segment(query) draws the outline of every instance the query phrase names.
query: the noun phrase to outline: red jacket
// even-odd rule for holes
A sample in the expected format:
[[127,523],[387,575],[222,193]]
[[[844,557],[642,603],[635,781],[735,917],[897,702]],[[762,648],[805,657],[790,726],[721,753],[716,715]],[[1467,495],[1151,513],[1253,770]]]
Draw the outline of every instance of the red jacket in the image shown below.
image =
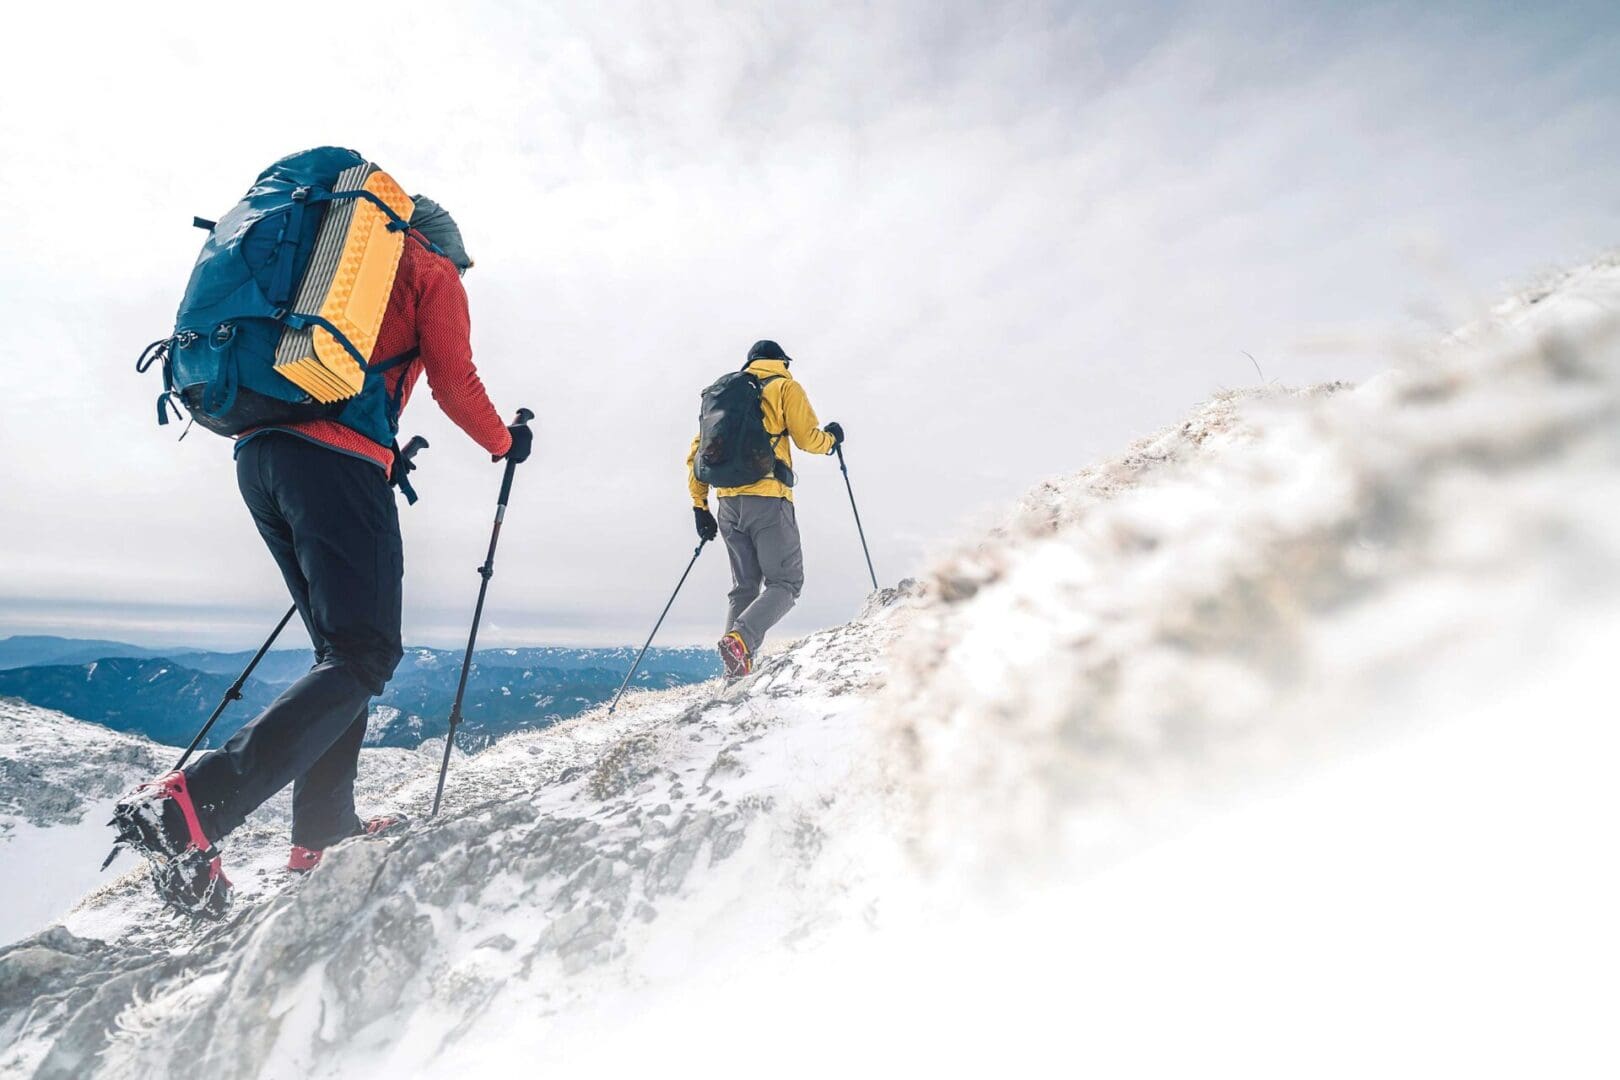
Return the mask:
[[[433,254],[412,238],[406,241],[390,298],[370,361],[377,363],[417,347],[419,358],[382,374],[391,396],[405,379],[401,405],[402,414],[418,375],[425,372],[431,394],[444,413],[484,449],[499,457],[511,447],[511,435],[491,402],[473,363],[467,298],[455,266],[444,257]],[[334,421],[317,420],[278,426],[343,452],[373,460],[391,474],[393,451]]]

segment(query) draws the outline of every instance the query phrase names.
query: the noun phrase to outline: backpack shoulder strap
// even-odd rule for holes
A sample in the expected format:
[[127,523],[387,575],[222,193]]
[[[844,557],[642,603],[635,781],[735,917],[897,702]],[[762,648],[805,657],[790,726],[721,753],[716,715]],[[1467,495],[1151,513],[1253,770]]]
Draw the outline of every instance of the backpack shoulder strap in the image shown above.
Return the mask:
[[[386,416],[391,429],[397,431],[407,379],[402,375],[386,398]],[[382,374],[392,369],[407,365],[419,358],[420,352],[419,347],[413,347],[380,363],[369,365],[366,370],[368,374]]]
[[[759,379],[762,392],[761,399],[763,403],[763,388],[769,383],[787,378],[785,374],[773,374]],[[773,445],[780,440],[788,435],[785,426],[783,431],[772,433],[767,429],[766,433],[770,436]],[[785,425],[786,417],[784,412],[783,420]]]

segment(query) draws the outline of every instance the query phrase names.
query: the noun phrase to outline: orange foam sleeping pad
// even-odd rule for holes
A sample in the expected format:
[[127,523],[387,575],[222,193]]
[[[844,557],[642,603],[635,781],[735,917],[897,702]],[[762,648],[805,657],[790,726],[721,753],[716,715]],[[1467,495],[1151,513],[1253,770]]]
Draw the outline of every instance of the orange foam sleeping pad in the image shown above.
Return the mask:
[[[405,240],[403,232],[389,230],[389,217],[369,199],[352,199],[353,210],[336,267],[317,312],[345,335],[360,355],[370,358],[384,317]],[[314,327],[300,356],[277,363],[277,371],[320,402],[329,403],[348,399],[358,394],[364,385],[365,369],[325,327]],[[415,206],[412,201],[388,174],[379,170],[370,174],[362,186],[385,202],[395,213],[408,222]]]

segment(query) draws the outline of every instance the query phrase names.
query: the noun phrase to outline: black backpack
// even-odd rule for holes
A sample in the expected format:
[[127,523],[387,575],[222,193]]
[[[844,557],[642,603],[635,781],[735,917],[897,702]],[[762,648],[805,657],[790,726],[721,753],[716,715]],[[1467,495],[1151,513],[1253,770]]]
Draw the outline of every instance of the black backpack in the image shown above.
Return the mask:
[[793,471],[775,456],[775,443],[788,433],[771,433],[766,430],[763,409],[763,386],[785,376],[773,374],[762,379],[746,370],[724,374],[703,391],[701,399],[699,447],[694,462],[694,474],[699,481],[718,488],[744,487],[773,476],[788,487],[793,485]]

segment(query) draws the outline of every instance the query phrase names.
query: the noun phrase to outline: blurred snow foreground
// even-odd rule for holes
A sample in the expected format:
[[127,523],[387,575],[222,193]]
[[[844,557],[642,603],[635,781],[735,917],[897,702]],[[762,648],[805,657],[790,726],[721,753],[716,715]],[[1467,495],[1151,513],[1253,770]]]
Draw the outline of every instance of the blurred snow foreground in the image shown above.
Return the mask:
[[[596,1075],[1613,1075],[1617,932],[1614,660],[1620,637],[1620,270],[1610,261],[1564,276],[1362,386],[1228,393],[1116,459],[1040,486],[999,529],[940,558],[924,582],[876,594],[854,622],[787,645],[748,680],[650,693],[455,761],[448,812],[394,840],[350,841],[299,883],[258,866],[229,922],[195,927],[159,912],[137,869],[88,897],[58,925],[0,953],[0,1072],[47,1077],[198,1075],[217,1077],[536,1075],[564,1066]],[[389,804],[420,812],[431,793],[431,762],[401,760]],[[255,856],[228,843],[228,870]]]

